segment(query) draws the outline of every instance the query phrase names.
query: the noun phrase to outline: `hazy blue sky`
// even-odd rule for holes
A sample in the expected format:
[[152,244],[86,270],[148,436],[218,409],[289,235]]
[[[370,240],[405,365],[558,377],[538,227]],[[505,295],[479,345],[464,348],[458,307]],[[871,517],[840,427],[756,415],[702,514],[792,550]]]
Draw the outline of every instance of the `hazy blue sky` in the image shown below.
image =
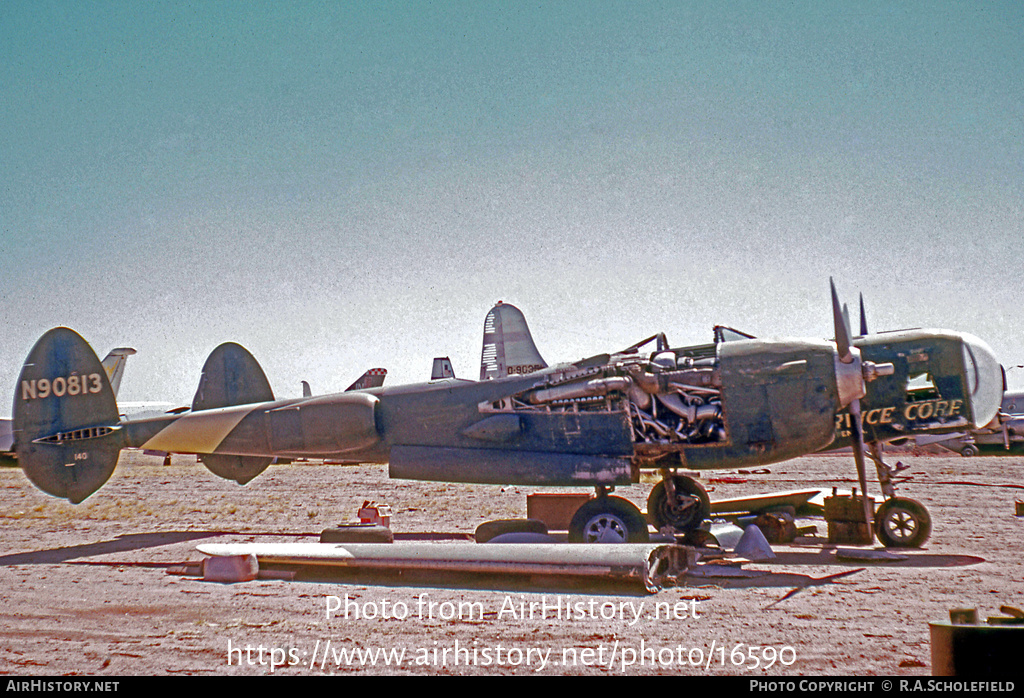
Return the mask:
[[[1005,364],[1024,364],[1024,3],[1007,2],[346,2],[53,2],[9,0],[0,4],[0,318],[0,401],[9,406],[20,365],[38,336],[55,324],[73,327],[102,355],[115,345],[136,347],[121,390],[123,400],[190,401],[205,357],[221,341],[240,341],[261,361],[278,396],[298,396],[303,378],[319,393],[343,389],[368,366],[386,366],[391,383],[426,379],[434,356],[450,355],[459,375],[477,377],[484,315],[499,298],[523,308],[544,357],[564,361],[619,348],[661,330],[676,345],[709,341],[716,322],[761,335],[831,336],[828,276],[851,304],[862,290],[873,329],[930,326],[969,331],[985,339]],[[1013,369],[1010,385],[1024,388],[1024,369]]]

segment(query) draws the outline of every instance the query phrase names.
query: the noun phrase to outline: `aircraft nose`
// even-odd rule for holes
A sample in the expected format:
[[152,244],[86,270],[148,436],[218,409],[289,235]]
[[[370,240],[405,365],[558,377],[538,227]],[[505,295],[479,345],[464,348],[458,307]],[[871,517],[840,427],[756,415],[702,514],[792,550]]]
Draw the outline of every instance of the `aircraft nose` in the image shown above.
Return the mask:
[[972,335],[964,333],[961,335],[966,381],[967,379],[968,397],[971,403],[974,428],[980,428],[992,421],[999,410],[1003,391],[1002,371],[993,351],[984,341]]

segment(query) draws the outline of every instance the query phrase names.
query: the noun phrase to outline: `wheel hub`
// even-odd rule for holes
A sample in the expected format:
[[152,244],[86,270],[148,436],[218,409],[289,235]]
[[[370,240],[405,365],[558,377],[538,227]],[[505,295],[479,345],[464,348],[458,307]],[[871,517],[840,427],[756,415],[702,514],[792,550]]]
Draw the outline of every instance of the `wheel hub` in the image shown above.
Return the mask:
[[680,518],[685,515],[696,506],[699,505],[699,498],[681,493],[677,493],[674,502],[669,503],[669,509],[671,514],[675,517]]
[[619,543],[626,542],[628,537],[627,528],[624,522],[617,517],[607,514],[603,514],[588,521],[584,529],[586,542],[597,543]]
[[687,477],[668,475],[652,489],[648,499],[648,510],[657,529],[667,525],[678,531],[692,530],[698,526],[710,512],[710,502],[704,489],[695,481]]
[[918,528],[916,519],[908,512],[896,510],[892,512],[886,519],[884,524],[893,537],[906,540],[911,538]]

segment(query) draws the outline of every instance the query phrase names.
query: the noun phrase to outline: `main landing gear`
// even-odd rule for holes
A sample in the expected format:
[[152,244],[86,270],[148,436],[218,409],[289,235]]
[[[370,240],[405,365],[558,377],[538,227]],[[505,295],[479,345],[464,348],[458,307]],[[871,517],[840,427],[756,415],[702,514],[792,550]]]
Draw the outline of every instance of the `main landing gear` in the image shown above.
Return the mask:
[[662,471],[663,478],[652,490],[647,501],[648,513],[657,529],[667,526],[683,532],[695,529],[710,515],[710,498],[702,485],[692,478],[673,474],[667,471]]
[[[576,511],[570,523],[568,541],[573,542],[649,542],[648,521],[634,504],[623,498],[609,495],[607,488],[597,487],[597,497],[588,501]],[[648,516],[658,530],[667,526],[677,531],[686,532],[697,529],[710,513],[710,500],[704,488],[694,479],[663,471],[663,478],[653,489],[647,501]]]

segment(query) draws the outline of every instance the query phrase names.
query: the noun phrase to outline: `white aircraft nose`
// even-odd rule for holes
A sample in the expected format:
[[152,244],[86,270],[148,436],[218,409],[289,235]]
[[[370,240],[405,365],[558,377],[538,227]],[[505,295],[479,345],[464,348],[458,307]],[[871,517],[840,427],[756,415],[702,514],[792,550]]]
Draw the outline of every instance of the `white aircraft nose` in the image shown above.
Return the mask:
[[1002,371],[993,351],[983,340],[966,333],[961,333],[963,353],[968,392],[968,398],[971,402],[974,428],[980,428],[992,421],[995,417],[1001,404],[1003,389]]

